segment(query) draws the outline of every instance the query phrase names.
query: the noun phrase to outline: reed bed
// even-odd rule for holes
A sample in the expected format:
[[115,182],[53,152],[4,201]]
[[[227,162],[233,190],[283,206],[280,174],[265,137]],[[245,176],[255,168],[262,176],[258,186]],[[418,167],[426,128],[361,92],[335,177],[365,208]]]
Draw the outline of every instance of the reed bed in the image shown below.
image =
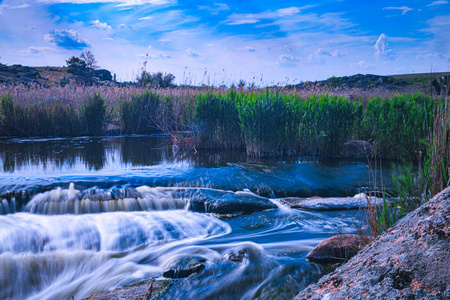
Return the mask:
[[9,87],[0,89],[0,136],[67,136],[104,134],[108,124],[115,124],[121,132],[127,134],[163,132],[169,134],[176,147],[196,149],[246,149],[248,156],[319,155],[329,157],[339,156],[342,144],[351,139],[364,139],[375,145],[380,157],[394,159],[413,159],[426,150],[423,142],[433,130],[434,100],[421,94],[368,98],[367,94],[355,95],[351,94],[337,95],[337,90],[319,95],[307,95],[304,90],[269,88],[262,91],[247,91],[183,88],[148,90],[138,87],[90,87],[69,86],[46,89],[33,87]]

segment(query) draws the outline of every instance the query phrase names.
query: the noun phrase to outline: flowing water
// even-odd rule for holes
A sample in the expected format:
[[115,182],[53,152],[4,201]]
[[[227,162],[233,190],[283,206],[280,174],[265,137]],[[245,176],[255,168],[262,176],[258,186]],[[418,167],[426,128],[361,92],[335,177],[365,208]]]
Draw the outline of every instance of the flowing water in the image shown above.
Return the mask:
[[[192,299],[290,299],[310,283],[318,279],[322,271],[318,265],[305,261],[306,254],[315,245],[337,231],[352,232],[357,212],[311,212],[287,208],[275,199],[290,196],[353,196],[371,184],[374,176],[388,184],[392,174],[390,163],[371,172],[367,160],[322,160],[310,158],[252,160],[246,157],[245,153],[223,151],[174,154],[163,136],[120,137],[24,140],[0,140],[0,299],[81,299],[90,295],[143,280],[162,277],[165,270],[178,261],[201,261],[205,268],[201,273],[185,279],[176,279],[165,297],[177,299],[184,297]],[[190,204],[193,199],[241,199],[245,198],[271,200],[278,208],[230,218],[192,211]]]

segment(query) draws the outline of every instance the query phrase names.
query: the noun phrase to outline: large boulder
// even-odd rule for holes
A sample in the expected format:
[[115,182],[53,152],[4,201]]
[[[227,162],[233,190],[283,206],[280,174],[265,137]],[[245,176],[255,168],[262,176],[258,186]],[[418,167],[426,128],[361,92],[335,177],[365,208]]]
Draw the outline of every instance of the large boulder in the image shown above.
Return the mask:
[[360,235],[352,234],[341,234],[329,238],[325,240],[320,243],[309,252],[306,258],[310,261],[322,264],[341,263],[347,261],[357,254],[366,243],[367,245],[367,239]]
[[348,262],[329,274],[321,278],[318,283],[310,285],[294,299],[436,299],[450,299],[450,187],[402,219],[373,242],[362,250]]

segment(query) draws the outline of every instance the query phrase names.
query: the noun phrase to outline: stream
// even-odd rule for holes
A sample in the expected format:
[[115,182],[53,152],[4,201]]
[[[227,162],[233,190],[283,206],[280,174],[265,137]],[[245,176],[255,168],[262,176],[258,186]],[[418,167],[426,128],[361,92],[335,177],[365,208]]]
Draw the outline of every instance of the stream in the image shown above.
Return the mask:
[[[165,136],[149,136],[43,139],[12,139],[0,141],[0,299],[82,299],[90,295],[148,279],[161,279],[164,272],[174,263],[192,260],[201,262],[204,268],[200,273],[174,280],[165,297],[178,299],[291,299],[309,284],[318,280],[323,271],[322,267],[305,259],[307,253],[321,241],[339,232],[354,233],[353,223],[358,222],[358,211],[313,212],[289,208],[276,199],[287,197],[341,197],[354,196],[372,185],[375,177],[386,186],[391,182],[393,168],[390,161],[373,171],[367,159],[324,159],[299,157],[279,159],[253,159],[246,156],[245,151],[201,151],[174,154]],[[260,199],[272,204],[274,208],[249,214],[219,215],[194,209],[193,200],[206,199],[212,203],[227,198],[239,201],[243,199]]]

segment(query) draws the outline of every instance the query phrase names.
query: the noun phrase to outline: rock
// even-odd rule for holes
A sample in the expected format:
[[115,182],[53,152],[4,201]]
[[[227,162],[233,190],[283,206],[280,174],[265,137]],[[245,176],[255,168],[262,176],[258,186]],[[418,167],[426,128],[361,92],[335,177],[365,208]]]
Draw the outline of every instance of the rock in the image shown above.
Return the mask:
[[244,258],[248,256],[246,249],[239,249],[241,250],[233,251],[231,252],[226,255],[227,259],[233,262],[236,262],[241,263],[244,259]]
[[156,299],[163,296],[172,285],[172,282],[169,278],[164,280],[152,280],[140,282],[130,285],[116,289],[112,291],[95,294],[83,300],[108,300],[131,299]]
[[198,274],[202,272],[205,268],[204,263],[206,259],[199,257],[183,257],[185,258],[178,259],[170,263],[166,270],[162,275],[167,278],[172,278],[176,279],[189,277],[194,274]]
[[306,257],[310,261],[322,264],[341,263],[348,260],[358,253],[363,246],[368,243],[368,240],[359,235],[353,234],[344,234],[331,237],[323,241],[311,250]]
[[297,299],[428,299],[450,299],[450,186],[428,202],[406,216],[374,241],[362,250],[348,262],[329,274],[321,278],[318,283],[309,286],[294,298]]
[[95,70],[93,71],[93,75],[99,78],[99,80],[106,81],[112,81],[112,77],[111,72],[105,69],[98,69],[100,70]]
[[226,215],[227,214],[248,214],[269,209],[278,208],[269,199],[257,196],[251,193],[239,192],[235,193],[231,192],[214,190],[202,189],[198,189],[189,202],[189,210],[199,212],[203,212]]
[[[341,198],[320,198],[322,197],[303,198],[291,197],[278,199],[283,203],[293,208],[297,208],[316,211],[326,211],[349,210],[354,210],[368,207],[370,200],[370,204],[383,205],[383,198],[369,197],[364,194],[358,194],[353,197]],[[389,199],[386,200],[390,203]]]
[[374,147],[369,143],[365,141],[361,140],[353,140],[344,143],[341,149],[341,151],[339,155],[340,158],[346,158],[367,157],[373,157],[374,153]]

